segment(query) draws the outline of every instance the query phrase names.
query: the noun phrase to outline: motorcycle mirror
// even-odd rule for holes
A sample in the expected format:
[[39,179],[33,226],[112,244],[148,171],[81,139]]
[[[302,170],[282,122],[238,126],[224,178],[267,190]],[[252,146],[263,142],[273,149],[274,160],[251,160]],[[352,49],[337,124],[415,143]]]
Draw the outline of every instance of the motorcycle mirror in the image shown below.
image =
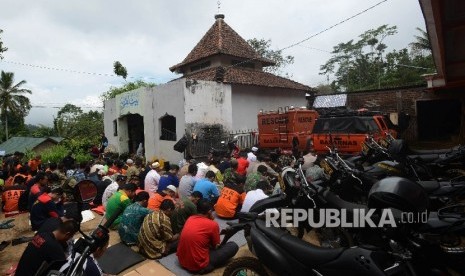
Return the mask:
[[92,202],[97,195],[97,188],[94,182],[90,180],[83,180],[79,182],[78,182],[74,188],[74,191],[76,196],[76,200],[80,203],[88,203]]

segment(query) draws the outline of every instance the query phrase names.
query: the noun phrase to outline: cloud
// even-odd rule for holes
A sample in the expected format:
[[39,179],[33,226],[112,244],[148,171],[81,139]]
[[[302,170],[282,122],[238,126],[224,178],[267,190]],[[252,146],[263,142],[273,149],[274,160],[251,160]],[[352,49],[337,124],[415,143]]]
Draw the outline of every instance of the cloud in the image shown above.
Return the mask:
[[[0,62],[1,69],[14,72],[17,80],[26,80],[33,93],[31,97],[33,104],[46,103],[86,103],[85,98],[94,100],[111,86],[122,85],[124,81],[117,77],[73,73],[65,71],[44,69],[5,63],[11,61],[90,73],[113,74],[112,65],[117,59],[127,68],[129,75],[158,83],[164,83],[179,76],[169,72],[169,67],[183,60],[214,22],[213,16],[217,11],[217,1],[209,0],[186,1],[182,0],[161,1],[143,0],[132,2],[121,0],[79,1],[75,0],[63,1],[46,0],[42,1],[4,0],[0,9],[1,27],[4,31],[2,39],[9,50],[5,54],[5,62]],[[308,37],[379,2],[379,0],[334,0],[330,1],[312,0],[283,1],[279,0],[222,0],[220,11],[226,15],[225,21],[245,39],[256,38],[271,39],[274,48],[279,49]],[[334,45],[355,38],[366,30],[385,24],[398,25],[399,34],[386,40],[386,44],[397,49],[406,47],[416,33],[415,27],[425,27],[418,1],[390,0],[363,14],[305,42],[304,46],[331,51]],[[295,63],[285,70],[291,74],[294,80],[312,86],[326,82],[326,76],[319,75],[319,67],[330,57],[327,53],[302,47],[293,47],[283,53],[295,56]],[[43,116],[45,123],[51,116]],[[49,109],[50,114],[57,112]]]

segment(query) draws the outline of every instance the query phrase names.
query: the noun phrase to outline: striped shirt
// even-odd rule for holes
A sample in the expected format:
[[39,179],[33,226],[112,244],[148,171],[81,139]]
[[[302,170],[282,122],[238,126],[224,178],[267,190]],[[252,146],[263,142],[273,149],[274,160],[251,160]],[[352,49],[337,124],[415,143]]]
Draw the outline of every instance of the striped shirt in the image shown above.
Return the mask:
[[170,218],[161,211],[155,211],[145,217],[145,218],[138,236],[139,247],[140,253],[151,259],[160,258],[165,251],[168,243],[173,237],[172,229],[171,227]]

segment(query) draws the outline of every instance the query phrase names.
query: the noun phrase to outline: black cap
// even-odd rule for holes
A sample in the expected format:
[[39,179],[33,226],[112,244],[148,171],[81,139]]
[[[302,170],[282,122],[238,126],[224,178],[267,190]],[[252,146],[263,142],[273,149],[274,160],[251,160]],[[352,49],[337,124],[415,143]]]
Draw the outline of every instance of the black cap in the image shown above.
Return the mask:
[[137,190],[138,186],[136,184],[132,183],[127,183],[123,185],[122,190],[132,191],[135,192]]
[[119,174],[116,179],[116,181],[118,181],[127,180],[127,176],[122,174]]

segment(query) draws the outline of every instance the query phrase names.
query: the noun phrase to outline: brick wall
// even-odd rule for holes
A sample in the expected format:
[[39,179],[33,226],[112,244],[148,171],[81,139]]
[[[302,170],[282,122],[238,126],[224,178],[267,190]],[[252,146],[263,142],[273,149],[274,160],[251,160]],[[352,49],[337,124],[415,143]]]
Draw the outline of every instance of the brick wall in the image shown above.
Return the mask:
[[[403,138],[410,141],[417,140],[417,126],[416,101],[421,100],[456,99],[462,101],[462,107],[465,102],[465,89],[452,91],[440,91],[434,92],[429,90],[425,87],[412,87],[410,88],[396,89],[354,92],[348,93],[347,102],[347,106],[352,109],[366,108],[370,110],[391,113],[405,112],[411,116],[410,122],[408,128],[403,134]],[[461,130],[465,129],[465,111],[463,111],[461,121]],[[465,139],[464,131],[461,131],[459,141],[463,142]],[[463,106],[461,110],[465,110]]]

